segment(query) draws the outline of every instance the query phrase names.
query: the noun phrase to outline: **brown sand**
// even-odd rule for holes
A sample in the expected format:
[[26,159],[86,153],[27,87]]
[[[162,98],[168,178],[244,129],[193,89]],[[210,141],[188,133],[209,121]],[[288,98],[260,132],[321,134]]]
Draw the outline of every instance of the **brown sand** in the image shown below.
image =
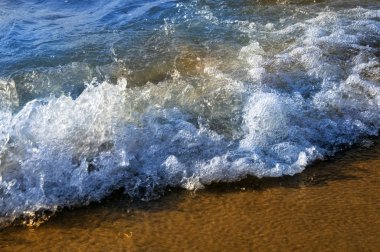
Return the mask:
[[0,232],[0,251],[38,251],[42,250],[81,251],[294,251],[380,251],[380,140],[375,140],[375,146],[368,149],[357,147],[338,155],[332,160],[318,163],[307,169],[304,173],[291,177],[258,180],[251,178],[238,183],[214,185],[195,193],[178,190],[170,192],[159,200],[145,203],[132,203],[121,200],[114,200],[84,208],[64,211],[36,229],[20,227],[9,228]]

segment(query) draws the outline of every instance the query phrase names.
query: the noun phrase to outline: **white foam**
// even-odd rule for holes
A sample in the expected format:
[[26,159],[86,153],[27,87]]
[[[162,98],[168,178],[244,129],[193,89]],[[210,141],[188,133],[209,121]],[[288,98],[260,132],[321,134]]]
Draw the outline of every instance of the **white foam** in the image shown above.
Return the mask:
[[[235,60],[248,77],[236,79],[213,64],[205,66],[200,78],[183,77],[177,72],[172,78],[155,85],[148,83],[142,87],[128,87],[126,79],[119,79],[118,84],[91,82],[77,99],[64,95],[30,101],[17,112],[11,109],[19,104],[13,82],[1,82],[0,98],[4,108],[0,113],[0,218],[6,221],[44,209],[55,210],[59,207],[81,205],[100,200],[116,189],[123,188],[128,195],[144,199],[154,198],[156,192],[168,186],[175,186],[192,190],[217,181],[234,181],[249,174],[259,177],[290,175],[301,172],[306,166],[315,160],[335,153],[343,145],[351,145],[367,135],[376,135],[380,127],[380,91],[378,67],[379,63],[375,55],[378,49],[362,45],[367,36],[380,42],[379,23],[374,17],[377,12],[358,8],[346,12],[321,12],[315,18],[291,25],[278,30],[275,24],[263,28],[273,44],[283,49],[270,51],[265,43],[251,34],[251,44],[242,47]],[[245,32],[251,28],[257,31],[259,26],[236,22],[242,25]]]

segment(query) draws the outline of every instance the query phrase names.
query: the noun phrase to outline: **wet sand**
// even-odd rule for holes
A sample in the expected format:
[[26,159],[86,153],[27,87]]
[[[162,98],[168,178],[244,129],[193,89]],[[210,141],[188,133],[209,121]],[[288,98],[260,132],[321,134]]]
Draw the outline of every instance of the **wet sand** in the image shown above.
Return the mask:
[[313,165],[301,174],[291,177],[260,179],[249,178],[238,183],[212,185],[205,189],[194,193],[181,190],[172,190],[160,199],[150,202],[132,202],[124,199],[110,199],[102,203],[79,209],[65,210],[37,228],[15,227],[8,228],[0,232],[0,251],[151,251],[340,251],[379,251],[380,244],[380,140],[375,140],[375,145],[369,148],[357,147],[339,154],[332,159]]

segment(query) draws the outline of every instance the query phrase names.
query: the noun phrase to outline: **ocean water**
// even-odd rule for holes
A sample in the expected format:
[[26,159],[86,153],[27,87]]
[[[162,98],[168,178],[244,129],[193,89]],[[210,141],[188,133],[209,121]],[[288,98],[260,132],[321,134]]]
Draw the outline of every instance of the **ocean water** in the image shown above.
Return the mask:
[[285,1],[223,1],[201,0],[177,1],[164,0],[150,1],[5,1],[0,2],[0,225],[5,226],[20,218],[32,225],[45,212],[52,213],[64,207],[81,206],[103,199],[114,191],[122,189],[129,197],[144,200],[156,199],[167,187],[179,187],[195,191],[211,183],[236,181],[250,175],[258,177],[277,177],[299,173],[316,160],[324,159],[354,144],[370,146],[369,136],[377,136],[380,126],[380,4],[377,0]]

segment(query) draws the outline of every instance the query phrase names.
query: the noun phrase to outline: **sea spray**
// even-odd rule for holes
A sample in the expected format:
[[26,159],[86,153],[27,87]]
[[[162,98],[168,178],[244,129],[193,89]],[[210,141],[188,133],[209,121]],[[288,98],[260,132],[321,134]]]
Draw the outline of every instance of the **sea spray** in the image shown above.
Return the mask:
[[[242,16],[232,13],[224,6],[221,11],[197,1],[175,4],[171,1],[157,1],[136,6],[120,5],[125,12],[114,13],[115,6],[109,9],[110,16],[102,15],[101,22],[89,14],[94,24],[106,24],[105,33],[99,34],[110,48],[110,60],[96,59],[104,50],[97,51],[87,44],[82,48],[85,53],[92,52],[84,58],[61,52],[61,46],[48,48],[62,60],[57,66],[44,59],[44,51],[39,51],[34,61],[38,66],[22,67],[30,58],[29,51],[9,65],[9,58],[4,57],[0,62],[4,73],[0,83],[0,223],[7,224],[20,217],[31,218],[40,211],[55,211],[61,207],[80,206],[101,200],[112,192],[121,188],[132,198],[147,200],[155,198],[168,186],[194,190],[214,182],[230,182],[252,175],[258,177],[292,175],[303,171],[308,164],[331,155],[344,148],[378,133],[380,126],[379,44],[380,40],[379,10],[372,6],[341,9],[319,5],[300,5],[295,11],[285,5],[281,8],[277,5],[260,6],[262,12],[272,10],[274,15],[271,20],[249,7],[250,15],[235,6]],[[9,34],[4,39],[4,49],[21,34]],[[133,34],[140,43],[141,36],[147,36],[147,43],[127,44]],[[123,14],[128,15],[129,7],[133,10],[128,22],[123,23]],[[79,47],[75,38],[73,44],[67,43],[69,51]],[[101,48],[106,46],[97,39],[91,41]],[[72,34],[81,32],[68,25]],[[38,19],[43,14],[37,12],[31,15]],[[146,27],[155,27],[148,36]],[[150,14],[158,23],[150,24]],[[123,41],[119,36],[121,32],[126,33]],[[95,12],[104,14],[107,8]]]

